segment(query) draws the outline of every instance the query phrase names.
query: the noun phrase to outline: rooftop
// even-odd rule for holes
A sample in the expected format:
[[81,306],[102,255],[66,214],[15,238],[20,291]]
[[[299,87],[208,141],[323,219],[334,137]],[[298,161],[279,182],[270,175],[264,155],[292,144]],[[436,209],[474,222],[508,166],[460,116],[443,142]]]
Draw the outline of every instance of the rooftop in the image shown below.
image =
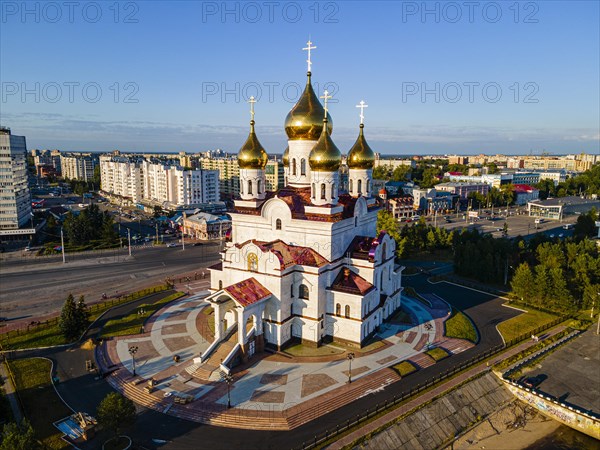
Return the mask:
[[551,198],[544,200],[535,200],[528,203],[544,206],[549,206],[572,205],[581,205],[591,203],[589,204],[594,204],[599,202],[599,200],[589,199],[583,198],[576,196],[571,196],[569,197]]
[[234,244],[240,248],[251,242],[264,252],[269,252],[274,254],[278,259],[280,263],[280,269],[283,270],[294,265],[299,265],[315,267],[322,267],[330,262],[313,249],[308,247],[298,246],[288,244],[280,240],[276,240],[271,242],[267,242],[253,240],[238,244]]
[[248,306],[258,302],[271,296],[271,293],[254,278],[250,278],[224,288],[224,289],[232,298],[242,306]]
[[353,294],[358,295],[364,295],[374,289],[374,285],[369,282],[354,272],[347,268],[343,268],[336,277],[330,288],[331,290]]

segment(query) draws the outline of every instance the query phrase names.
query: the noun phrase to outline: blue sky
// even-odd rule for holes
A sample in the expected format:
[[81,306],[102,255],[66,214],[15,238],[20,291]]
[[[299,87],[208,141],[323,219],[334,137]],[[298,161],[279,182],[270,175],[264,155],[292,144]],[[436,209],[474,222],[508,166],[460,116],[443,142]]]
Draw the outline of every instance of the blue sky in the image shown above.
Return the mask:
[[463,153],[541,153],[600,152],[600,58],[599,1],[473,2],[472,10],[462,2],[227,2],[197,2],[75,2],[71,9],[62,2],[1,2],[0,37],[1,124],[12,128],[13,133],[27,136],[28,148],[57,148],[67,151],[202,151],[217,148],[236,153],[248,132],[249,108],[244,96],[261,95],[256,107],[257,132],[268,153],[281,153],[287,144],[283,122],[306,79],[306,42],[309,36],[317,49],[312,52],[314,87],[333,89],[335,102],[329,106],[334,122],[333,138],[344,154],[355,140],[359,121],[357,103],[363,98],[369,106],[365,111],[366,135],[373,149],[384,154]]

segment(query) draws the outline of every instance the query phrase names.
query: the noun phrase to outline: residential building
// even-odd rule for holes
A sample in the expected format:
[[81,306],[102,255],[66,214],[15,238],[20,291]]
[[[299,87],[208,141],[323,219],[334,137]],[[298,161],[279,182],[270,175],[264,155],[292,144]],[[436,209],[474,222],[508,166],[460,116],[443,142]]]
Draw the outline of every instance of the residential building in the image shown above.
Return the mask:
[[524,205],[539,198],[539,190],[529,185],[523,184],[514,184],[514,190],[515,198],[514,203],[517,205]]
[[[17,136],[12,134],[10,128],[0,126],[0,231],[8,231],[4,235],[9,235],[31,223],[32,217],[32,202],[28,185],[26,140],[24,136]],[[35,232],[30,229],[30,233]]]
[[99,163],[99,158],[97,155],[90,153],[64,153],[60,155],[62,175],[63,178],[73,180],[92,181],[94,176],[94,171]]
[[239,195],[240,190],[239,187],[240,180],[239,175],[239,168],[237,160],[235,157],[221,157],[217,158],[211,157],[208,158],[204,157],[199,162],[202,169],[219,171],[219,191],[224,198],[233,198]]
[[479,183],[457,182],[438,183],[435,187],[438,190],[452,193],[459,196],[459,198],[464,200],[468,198],[469,194],[474,193],[478,193],[486,197],[490,189],[490,185],[486,183]]
[[101,191],[114,202],[118,204],[131,206],[141,202],[143,195],[143,183],[142,158],[132,158],[124,156],[101,155],[100,160]]

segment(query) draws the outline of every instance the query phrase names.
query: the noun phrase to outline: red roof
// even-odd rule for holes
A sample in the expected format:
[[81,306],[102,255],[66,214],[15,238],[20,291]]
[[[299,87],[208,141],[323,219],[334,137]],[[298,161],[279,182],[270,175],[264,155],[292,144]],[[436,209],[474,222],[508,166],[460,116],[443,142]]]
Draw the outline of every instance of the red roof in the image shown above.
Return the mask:
[[242,306],[248,306],[258,302],[269,297],[272,294],[254,278],[250,278],[227,287],[224,290],[229,294]]
[[354,272],[347,268],[343,268],[339,273],[333,283],[330,289],[332,290],[359,295],[364,295],[376,287]]
[[523,184],[515,184],[514,187],[514,192],[519,193],[528,193],[532,192],[536,189],[529,185]]
[[462,172],[458,172],[454,171],[453,172],[449,172],[448,171],[449,175],[454,176],[461,176],[462,174]]
[[280,269],[282,270],[294,265],[301,265],[315,267],[321,267],[328,264],[328,260],[322,256],[312,248],[292,245],[290,245],[280,240],[276,240],[271,242],[267,242],[252,240],[236,245],[239,249],[249,242],[251,242],[264,252],[271,252],[277,257],[280,263]]

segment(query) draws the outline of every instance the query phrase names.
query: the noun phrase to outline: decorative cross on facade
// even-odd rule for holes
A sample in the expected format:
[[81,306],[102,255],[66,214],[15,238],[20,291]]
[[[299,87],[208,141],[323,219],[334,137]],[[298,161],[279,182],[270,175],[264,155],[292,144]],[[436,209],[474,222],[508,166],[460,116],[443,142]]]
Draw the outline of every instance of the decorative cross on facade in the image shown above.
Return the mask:
[[312,63],[311,60],[311,50],[313,50],[317,48],[316,46],[312,46],[312,42],[309,40],[307,43],[307,47],[302,49],[308,51],[308,57],[307,61],[308,67],[308,72],[310,72]]
[[360,108],[360,124],[363,124],[364,122],[364,108],[367,108],[368,106],[362,99],[359,104],[355,106],[358,108]]
[[255,113],[254,108],[254,103],[256,103],[254,96],[251,96],[248,101],[249,104],[250,102],[251,111],[250,109],[251,115],[251,120],[254,121],[254,117]]
[[332,97],[326,89],[324,92],[324,95],[319,98],[322,98],[324,101],[324,110],[325,118],[327,117],[328,109],[327,105],[328,101],[328,99],[331,99]]

